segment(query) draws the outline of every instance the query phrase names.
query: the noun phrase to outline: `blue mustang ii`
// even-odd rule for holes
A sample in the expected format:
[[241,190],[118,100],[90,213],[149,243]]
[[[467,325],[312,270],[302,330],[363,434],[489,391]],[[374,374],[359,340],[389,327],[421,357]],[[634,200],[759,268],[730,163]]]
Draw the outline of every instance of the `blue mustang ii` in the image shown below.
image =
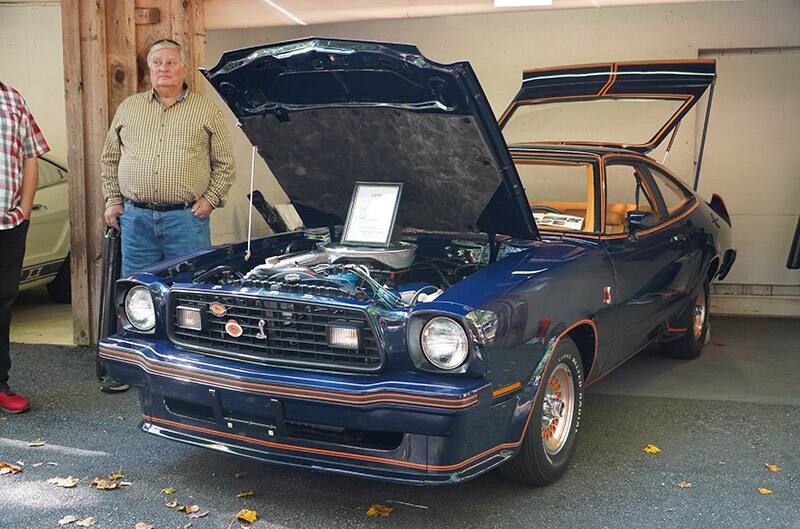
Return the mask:
[[[674,61],[602,64],[525,72],[521,90],[498,123],[469,63],[436,64],[412,46],[312,38],[225,53],[217,66],[203,73],[229,106],[294,206],[303,227],[244,243],[207,249],[118,280],[115,295],[120,331],[100,342],[100,354],[114,378],[139,386],[145,431],[168,439],[271,462],[415,484],[454,483],[498,467],[511,478],[532,484],[552,483],[566,470],[579,430],[585,388],[651,343],[678,358],[699,356],[708,334],[709,282],[726,275],[734,262],[729,214],[718,195],[708,203],[662,165],[645,156],[667,138],[715,79],[714,61]],[[639,142],[609,141],[623,124],[635,127]],[[360,198],[353,190],[386,187]]]

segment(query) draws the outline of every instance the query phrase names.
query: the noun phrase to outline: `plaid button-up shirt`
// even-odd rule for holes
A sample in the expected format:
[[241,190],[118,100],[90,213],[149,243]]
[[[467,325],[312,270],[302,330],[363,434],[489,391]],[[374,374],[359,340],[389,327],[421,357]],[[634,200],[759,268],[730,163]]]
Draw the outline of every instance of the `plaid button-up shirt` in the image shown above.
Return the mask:
[[153,203],[171,203],[190,202],[204,196],[215,208],[219,205],[235,179],[235,164],[232,143],[220,111],[210,100],[193,91],[186,91],[173,105],[166,107],[159,100],[154,90],[127,97],[119,106],[109,129],[101,156],[102,186],[106,207],[122,203],[123,199]]
[[38,157],[48,152],[49,148],[24,99],[15,89],[0,82],[0,230],[12,229],[22,223],[24,219],[20,204],[23,175],[23,159]]

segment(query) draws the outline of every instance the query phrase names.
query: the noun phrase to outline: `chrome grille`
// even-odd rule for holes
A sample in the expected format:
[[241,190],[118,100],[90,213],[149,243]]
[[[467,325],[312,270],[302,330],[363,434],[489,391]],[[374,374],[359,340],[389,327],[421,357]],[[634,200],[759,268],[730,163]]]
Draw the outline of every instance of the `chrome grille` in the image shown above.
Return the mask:
[[[283,364],[365,371],[372,371],[381,368],[382,358],[372,327],[365,311],[348,307],[300,302],[290,300],[209,293],[176,291],[171,293],[169,306],[170,322],[168,329],[169,337],[174,343],[217,356],[234,358],[250,362],[268,364]],[[334,323],[360,325],[360,344],[358,350],[329,346],[328,341],[328,327]],[[178,327],[176,310],[177,306],[198,307],[202,315],[202,331]],[[236,339],[225,331],[226,322],[235,319],[244,332]],[[223,317],[216,317],[209,308],[213,303],[220,303],[227,311]],[[258,337],[262,328],[266,337]]]

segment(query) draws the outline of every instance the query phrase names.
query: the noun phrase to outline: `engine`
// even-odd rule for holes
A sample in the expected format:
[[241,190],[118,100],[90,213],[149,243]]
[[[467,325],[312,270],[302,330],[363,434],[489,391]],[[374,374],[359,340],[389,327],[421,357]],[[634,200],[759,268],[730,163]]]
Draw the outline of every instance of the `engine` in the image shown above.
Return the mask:
[[489,245],[463,241],[420,239],[414,243],[403,242],[388,248],[372,248],[316,243],[308,250],[292,251],[290,246],[284,254],[268,257],[260,264],[242,273],[225,265],[197,275],[194,282],[209,282],[222,285],[262,288],[272,292],[288,292],[379,303],[388,308],[408,307],[420,302],[428,302],[434,300],[453,284],[488,264],[490,257]]

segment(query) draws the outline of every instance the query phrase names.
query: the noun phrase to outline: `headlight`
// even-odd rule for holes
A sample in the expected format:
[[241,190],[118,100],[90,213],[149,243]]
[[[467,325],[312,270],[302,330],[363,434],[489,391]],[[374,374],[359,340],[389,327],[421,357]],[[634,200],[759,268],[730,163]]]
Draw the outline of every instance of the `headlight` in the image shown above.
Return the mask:
[[445,317],[434,317],[424,327],[421,334],[421,346],[426,357],[433,365],[441,369],[450,370],[454,369],[461,365],[467,357],[469,349],[466,334],[462,326],[452,319]]
[[126,295],[124,306],[127,318],[133,327],[140,331],[148,331],[154,328],[155,324],[155,312],[151,295],[149,290],[143,286],[134,286]]

